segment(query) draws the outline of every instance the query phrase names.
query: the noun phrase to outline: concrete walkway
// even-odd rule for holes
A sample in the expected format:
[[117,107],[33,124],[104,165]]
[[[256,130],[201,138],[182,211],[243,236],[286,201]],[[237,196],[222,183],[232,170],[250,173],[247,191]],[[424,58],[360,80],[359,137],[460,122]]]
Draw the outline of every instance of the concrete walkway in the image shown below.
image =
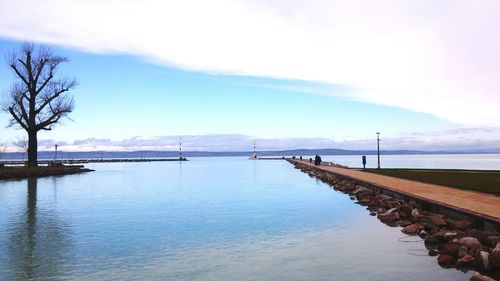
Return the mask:
[[415,198],[443,206],[476,216],[500,223],[500,197],[493,195],[438,185],[419,182],[366,172],[355,169],[349,169],[326,165],[315,166],[307,161],[302,161],[296,160],[297,162],[339,175],[347,177],[379,187],[406,195]]

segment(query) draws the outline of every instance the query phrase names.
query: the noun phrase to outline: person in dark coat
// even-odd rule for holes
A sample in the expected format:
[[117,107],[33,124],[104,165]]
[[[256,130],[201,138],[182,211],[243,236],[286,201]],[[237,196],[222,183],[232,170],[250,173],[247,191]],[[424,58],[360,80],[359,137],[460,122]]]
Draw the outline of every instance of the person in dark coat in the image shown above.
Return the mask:
[[315,158],[315,163],[314,161],[315,165],[320,165],[321,163],[321,157],[318,155],[316,155]]

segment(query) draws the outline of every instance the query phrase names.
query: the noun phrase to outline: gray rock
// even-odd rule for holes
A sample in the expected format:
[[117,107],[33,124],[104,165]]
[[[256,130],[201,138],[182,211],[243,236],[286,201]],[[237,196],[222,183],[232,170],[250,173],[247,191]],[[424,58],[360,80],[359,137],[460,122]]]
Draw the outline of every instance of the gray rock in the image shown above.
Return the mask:
[[489,257],[489,253],[485,251],[481,251],[476,255],[475,259],[476,265],[480,270],[486,270],[486,271],[490,269]]
[[500,251],[500,242],[498,242],[493,250],[493,251],[497,252],[495,251]]
[[404,227],[401,231],[406,234],[412,235],[416,235],[418,233],[422,230],[424,229],[424,225],[423,225],[420,223],[415,223]]
[[431,222],[435,225],[438,226],[446,226],[447,224],[447,223],[443,217],[445,217],[442,215],[434,215],[429,217]]
[[412,218],[413,217],[417,217],[420,213],[418,209],[414,208],[411,213]]
[[447,241],[448,241],[452,240],[456,235],[457,237],[457,232],[453,231],[449,231],[447,232],[443,235],[443,239]]
[[468,249],[475,250],[481,247],[482,247],[482,245],[477,238],[471,237],[462,237],[464,238],[457,239],[457,242],[461,244],[463,246],[467,247]]
[[392,208],[377,216],[379,220],[380,220],[384,223],[393,223],[399,220],[399,216],[397,212],[397,208]]
[[465,256],[469,255],[468,248],[465,246],[460,246],[458,249],[458,257],[461,258]]
[[495,281],[495,280],[491,278],[480,274],[481,273],[475,272],[473,276],[468,280],[473,281]]
[[499,242],[500,244],[500,236],[495,236],[491,235],[493,236],[488,236],[489,244],[491,247],[495,247]]

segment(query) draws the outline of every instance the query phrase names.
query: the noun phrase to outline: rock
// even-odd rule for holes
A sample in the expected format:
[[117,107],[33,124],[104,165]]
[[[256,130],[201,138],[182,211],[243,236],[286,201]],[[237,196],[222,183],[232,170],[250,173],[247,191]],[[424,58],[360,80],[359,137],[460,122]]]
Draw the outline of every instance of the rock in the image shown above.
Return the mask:
[[481,273],[475,272],[469,280],[472,281],[495,281],[495,279],[491,279],[490,277],[479,274]]
[[425,238],[425,243],[428,244],[437,244],[442,242],[443,238],[442,233],[438,232],[430,234]]
[[443,239],[447,241],[448,241],[452,240],[456,235],[457,237],[457,232],[453,231],[449,231],[447,232],[443,235]]
[[445,254],[441,254],[438,258],[438,261],[439,265],[447,267],[454,265],[455,261],[454,257],[450,255]]
[[458,254],[458,250],[460,246],[460,244],[456,242],[446,242],[441,248],[440,253],[443,254],[451,255],[455,256]]
[[458,239],[457,242],[464,246],[473,251],[477,249],[482,247],[482,245],[477,238],[471,237],[465,237]]
[[398,208],[398,212],[400,216],[400,217],[405,218],[410,218],[411,216],[412,209],[409,205],[405,204]]
[[490,269],[489,257],[489,253],[485,251],[480,251],[475,257],[475,266],[481,270],[485,270],[486,271]]
[[387,207],[390,208],[399,208],[402,204],[401,202],[395,199],[390,200],[384,201]]
[[492,235],[493,236],[488,236],[488,245],[492,247],[495,247],[499,242],[500,244],[500,236],[496,236]]
[[489,245],[490,242],[488,238],[488,232],[482,231],[475,229],[470,229],[472,230],[465,231],[464,236],[476,238],[479,242],[485,245]]
[[411,213],[412,218],[413,217],[417,217],[419,214],[420,213],[418,209],[416,208],[414,208]]
[[430,255],[428,256],[437,256],[438,254],[438,252],[434,250],[430,249],[432,250],[429,250],[428,254]]
[[416,203],[414,200],[410,200],[408,204],[412,209],[419,209],[421,208],[420,204]]
[[424,228],[429,231],[432,231],[436,229],[436,227],[433,223],[429,222],[425,222],[427,223],[424,223]]
[[379,203],[377,199],[376,200],[376,196],[374,197],[369,198],[368,206],[373,208],[378,207],[378,203]]
[[490,253],[488,258],[491,265],[492,266],[497,269],[500,269],[500,251],[492,251],[494,252]]
[[470,255],[466,255],[462,257],[458,260],[458,261],[459,264],[463,265],[467,265],[471,264],[474,260],[474,259],[475,258]]
[[469,255],[468,249],[467,247],[462,245],[458,249],[458,255],[457,253],[458,258],[461,258],[467,255]]
[[468,280],[473,281],[495,281],[495,280],[491,278],[480,274],[481,273],[475,272],[473,276]]
[[361,205],[366,206],[370,203],[370,199],[368,198],[361,198],[363,199],[359,199],[358,201]]
[[429,218],[432,223],[437,226],[446,226],[447,224],[447,223],[443,217],[445,216],[441,215],[432,215],[434,216],[430,216]]
[[357,195],[365,192],[369,192],[370,190],[367,188],[360,186],[356,186],[356,188],[351,192],[353,195]]
[[419,223],[413,223],[415,224],[408,225],[404,227],[401,231],[406,234],[413,235],[417,234],[418,233],[422,230],[424,229],[424,225],[423,225]]
[[493,251],[500,251],[500,242],[498,242],[494,248]]
[[463,220],[448,220],[448,226],[452,229],[465,230],[469,229],[472,225],[473,224],[469,221]]
[[404,227],[408,225],[412,224],[412,222],[407,220],[400,220],[399,222],[398,220],[398,225],[402,227]]
[[428,217],[424,215],[421,214],[414,217],[414,220],[423,224],[428,224],[430,222],[429,217]]
[[393,198],[385,194],[378,194],[374,197],[379,203],[385,200],[390,200]]
[[387,224],[396,222],[399,218],[399,216],[396,208],[392,208],[377,216],[380,221]]

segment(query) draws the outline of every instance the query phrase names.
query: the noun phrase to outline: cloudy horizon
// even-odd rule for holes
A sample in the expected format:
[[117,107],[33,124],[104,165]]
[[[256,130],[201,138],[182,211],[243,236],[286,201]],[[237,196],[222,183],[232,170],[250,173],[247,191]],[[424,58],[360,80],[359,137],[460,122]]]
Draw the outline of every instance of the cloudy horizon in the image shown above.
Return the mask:
[[[337,141],[333,138],[319,138],[315,137],[305,138],[260,138],[239,134],[215,134],[213,135],[191,135],[159,136],[150,138],[138,137],[119,140],[92,138],[81,139],[72,141],[60,141],[52,139],[46,139],[39,142],[39,151],[52,151],[56,143],[59,150],[75,152],[108,151],[178,151],[180,141],[184,151],[221,152],[252,151],[254,140],[259,151],[272,151],[302,149],[332,149],[355,150],[376,150],[376,137],[368,139],[354,139]],[[386,138],[381,134],[381,149],[386,150],[450,151],[495,151],[500,150],[500,139],[494,138],[500,129],[490,128],[461,128],[456,130],[438,131],[412,132],[402,133],[399,137]],[[13,143],[17,141],[1,144],[5,148],[4,152],[23,152],[23,148]],[[471,132],[480,133],[480,137],[470,137]]]

